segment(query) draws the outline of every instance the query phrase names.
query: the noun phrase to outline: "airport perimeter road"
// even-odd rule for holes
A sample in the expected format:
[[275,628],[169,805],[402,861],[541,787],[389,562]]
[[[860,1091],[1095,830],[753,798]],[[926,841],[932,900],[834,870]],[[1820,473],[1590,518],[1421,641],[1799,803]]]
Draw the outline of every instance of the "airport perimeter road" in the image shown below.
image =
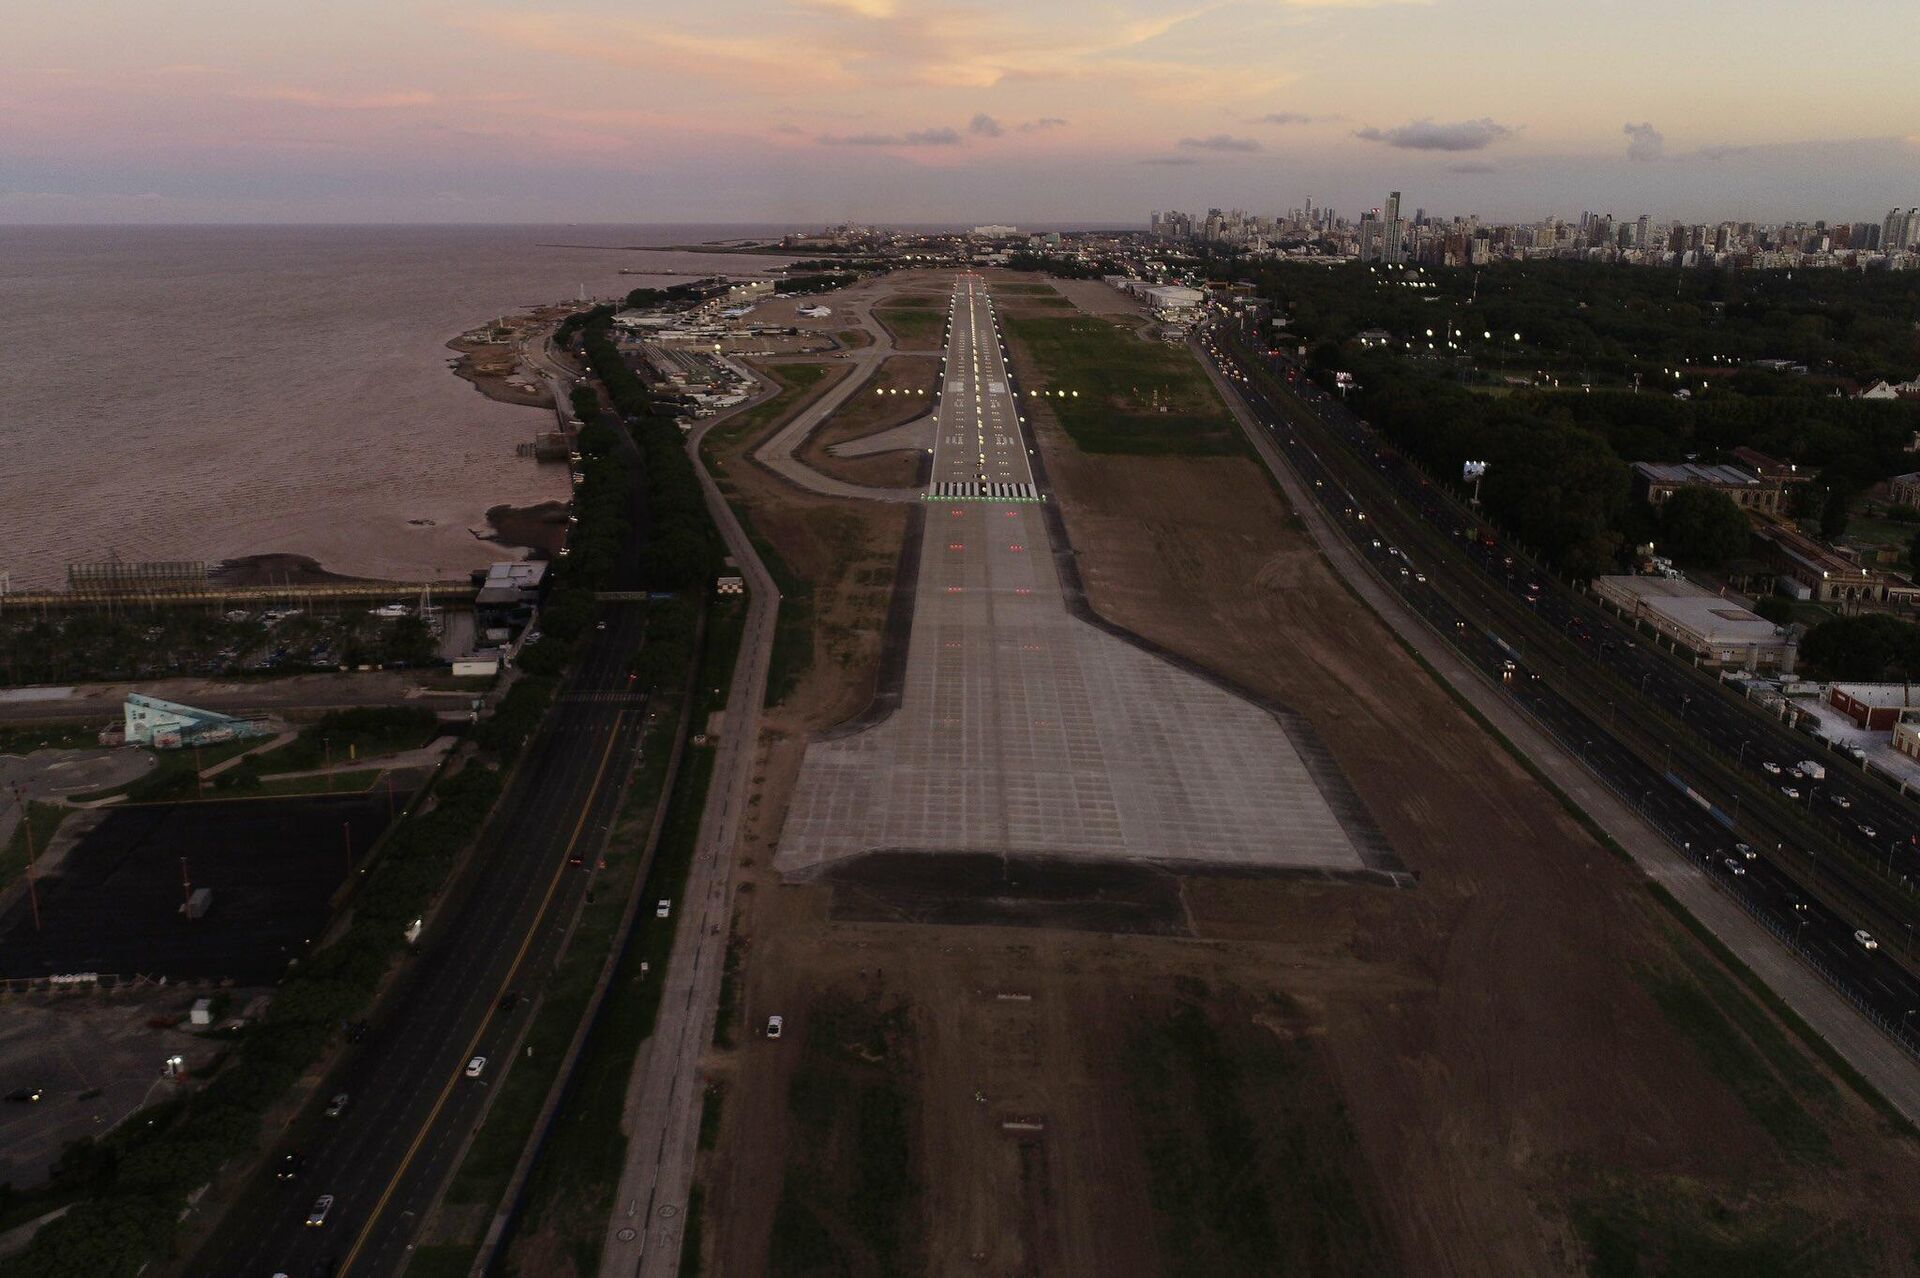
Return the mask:
[[[278,1273],[396,1274],[403,1268],[418,1228],[451,1173],[494,1088],[499,1085],[532,1012],[531,997],[509,1012],[500,1001],[509,989],[536,997],[592,876],[625,777],[636,758],[646,711],[643,699],[627,692],[627,663],[644,630],[644,607],[620,604],[602,610],[608,628],[597,635],[524,755],[452,896],[439,907],[397,989],[386,999],[364,1043],[351,1046],[317,1097],[346,1093],[349,1104],[338,1118],[305,1114],[289,1133],[274,1134],[271,1155],[298,1149],[307,1165],[290,1184],[264,1173],[259,1184],[245,1188],[186,1272],[223,1278]],[[324,1226],[307,1227],[306,1216],[321,1194],[336,1199]],[[463,1066],[476,1053],[489,1059],[481,1078],[467,1078]]]
[[[1452,545],[1417,539],[1420,513],[1433,518],[1431,493],[1403,505],[1374,491],[1375,470],[1348,458],[1336,443],[1313,447],[1297,407],[1275,403],[1223,343],[1219,359],[1260,452],[1312,522],[1327,532],[1320,540],[1337,569],[1363,564],[1373,571],[1355,581],[1387,619],[1420,617],[1431,631],[1403,631],[1463,693],[1476,702],[1634,855],[1648,873],[1667,886],[1910,1116],[1920,1114],[1920,1069],[1895,1041],[1906,1009],[1920,1007],[1920,982],[1883,951],[1867,951],[1853,940],[1854,922],[1798,886],[1770,845],[1743,856],[1724,821],[1616,735],[1605,711],[1595,718],[1579,696],[1557,686],[1559,667],[1528,660],[1490,626],[1511,634],[1505,613],[1489,613],[1484,568]],[[1392,599],[1393,608],[1380,607],[1376,594]]]
[[653,1031],[637,1055],[625,1107],[627,1156],[602,1256],[602,1275],[676,1274],[697,1145],[701,1057],[712,1036],[730,921],[729,881],[753,763],[780,598],[767,570],[700,459],[699,447],[706,433],[725,418],[718,416],[696,427],[687,442],[711,513],[750,592],[747,618],[733,675],[698,839],[682,899],[674,906],[680,913]]

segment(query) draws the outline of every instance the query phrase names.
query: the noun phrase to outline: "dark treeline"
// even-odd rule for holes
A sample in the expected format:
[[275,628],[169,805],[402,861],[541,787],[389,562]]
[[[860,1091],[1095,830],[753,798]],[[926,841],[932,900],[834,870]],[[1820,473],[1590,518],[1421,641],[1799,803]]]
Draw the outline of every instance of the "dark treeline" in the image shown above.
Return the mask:
[[[682,433],[675,418],[657,413],[641,380],[620,354],[609,336],[610,315],[601,314],[585,323],[581,335],[583,351],[615,411],[630,430],[638,454],[641,519],[639,579],[646,589],[665,591],[705,587],[718,567],[719,557],[717,541],[692,462],[685,449]],[[594,423],[609,433],[613,430],[602,421]]]
[[1053,256],[1023,250],[1010,253],[1007,260],[1008,270],[1042,272],[1057,278],[1074,279],[1097,279],[1107,274],[1121,274],[1125,273],[1117,264],[1107,261],[1088,263],[1069,258]]
[[[1283,338],[1308,346],[1308,369],[1329,383],[1335,370],[1353,374],[1349,405],[1442,478],[1456,483],[1464,460],[1490,463],[1481,491],[1489,517],[1565,571],[1581,578],[1622,568],[1630,545],[1664,537],[1660,519],[1630,498],[1630,461],[1712,460],[1743,444],[1795,465],[1815,479],[1794,489],[1795,514],[1817,520],[1829,539],[1844,531],[1850,498],[1875,481],[1915,467],[1907,448],[1920,428],[1920,405],[1836,396],[1833,383],[1786,373],[1712,365],[1711,356],[1802,358],[1836,368],[1903,370],[1895,357],[1912,354],[1911,297],[1920,297],[1920,282],[1827,271],[1796,274],[1658,271],[1572,263],[1531,263],[1467,271],[1424,271],[1437,288],[1408,287],[1408,273],[1281,264],[1241,264],[1287,322]],[[1644,389],[1489,385],[1503,366],[1537,377],[1528,358],[1564,365],[1569,357],[1640,375]],[[1727,559],[1726,514],[1681,511],[1701,517],[1675,528],[1683,558],[1718,567]],[[1704,386],[1690,361],[1686,400],[1667,392],[1680,355],[1709,364]],[[1351,338],[1372,327],[1419,345],[1364,348]],[[1441,348],[1451,331],[1462,349],[1429,356],[1423,348],[1431,327]],[[1854,350],[1832,335],[1861,338],[1865,349]]]
[[1266,296],[1283,299],[1289,330],[1304,342],[1340,342],[1376,326],[1404,339],[1455,329],[1465,334],[1468,353],[1533,357],[1550,366],[1582,365],[1596,377],[1657,376],[1662,368],[1778,358],[1804,364],[1811,370],[1864,382],[1875,378],[1906,379],[1920,372],[1920,272],[1670,270],[1560,261],[1497,264],[1483,268],[1418,268],[1417,279],[1428,287],[1409,287],[1416,273],[1357,264],[1328,268],[1269,262],[1221,261],[1208,268],[1220,278],[1251,279]]

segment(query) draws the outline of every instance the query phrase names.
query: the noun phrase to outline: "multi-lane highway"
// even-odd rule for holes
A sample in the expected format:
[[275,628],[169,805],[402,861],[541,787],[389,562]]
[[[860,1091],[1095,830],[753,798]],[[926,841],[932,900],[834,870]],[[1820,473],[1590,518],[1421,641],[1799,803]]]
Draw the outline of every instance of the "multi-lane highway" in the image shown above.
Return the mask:
[[[1732,767],[1749,769],[1760,785],[1782,781],[1769,770],[1815,754],[1815,742],[1778,726],[1653,647],[1648,639],[1539,572],[1484,534],[1480,522],[1431,484],[1368,427],[1279,359],[1241,344],[1221,325],[1205,345],[1340,529],[1397,593],[1612,787],[1890,1034],[1920,1044],[1920,983],[1883,948],[1869,950],[1854,937],[1864,913],[1885,917],[1834,878],[1835,866],[1804,887],[1802,867],[1818,866],[1768,801],[1747,806],[1719,791],[1701,795],[1719,808],[1719,816],[1675,782],[1681,763],[1630,748],[1631,722],[1652,697],[1677,712],[1685,732],[1718,747]],[[1826,784],[1796,783],[1810,812],[1837,832],[1865,840],[1855,826],[1873,824],[1876,848],[1897,875],[1914,867],[1907,841],[1916,824],[1903,801],[1867,778],[1837,772],[1838,756],[1826,756],[1831,767]],[[1738,832],[1722,818],[1738,815]]]
[[[399,1273],[428,1207],[445,1182],[507,1065],[599,855],[624,777],[635,759],[645,715],[644,700],[628,692],[627,663],[644,627],[641,606],[614,606],[512,779],[452,899],[444,903],[419,941],[419,952],[362,1042],[350,1046],[318,1095],[346,1094],[346,1108],[335,1117],[308,1114],[274,1137],[273,1154],[298,1151],[305,1165],[291,1182],[267,1176],[243,1192],[191,1266],[193,1273],[215,1275],[334,1272],[370,1275]],[[308,1227],[307,1215],[321,1194],[335,1198],[324,1226]],[[475,1054],[489,1058],[479,1078],[466,1077],[466,1063]],[[508,991],[524,996],[510,1009],[502,1005]]]

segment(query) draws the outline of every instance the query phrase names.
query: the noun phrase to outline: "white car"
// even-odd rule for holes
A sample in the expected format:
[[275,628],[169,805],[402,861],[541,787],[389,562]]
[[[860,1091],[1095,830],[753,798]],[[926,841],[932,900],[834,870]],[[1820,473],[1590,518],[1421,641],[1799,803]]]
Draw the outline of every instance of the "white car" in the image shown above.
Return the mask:
[[1865,930],[1856,930],[1854,937],[1855,941],[1864,949],[1871,951],[1878,949],[1878,943],[1872,935]]
[[1874,827],[1864,823],[1860,823],[1857,828],[1864,837],[1870,840],[1876,838],[1877,833]]
[[1831,796],[1831,800],[1835,806],[1845,810],[1850,809],[1852,805],[1851,800],[1847,795],[1836,793]]
[[1783,785],[1780,788],[1783,795],[1792,800],[1799,800],[1801,797],[1800,791],[1792,786]]
[[766,1037],[770,1039],[779,1039],[782,1035],[784,1024],[783,1017],[779,1015],[773,1015],[768,1018],[766,1029]]
[[1760,765],[1764,771],[1772,775],[1779,775],[1782,771],[1781,766],[1770,760],[1763,760]]
[[1746,872],[1745,866],[1739,861],[1731,857],[1725,857],[1722,861],[1730,873],[1736,876],[1743,876]]
[[1757,859],[1757,854],[1750,844],[1743,842],[1737,842],[1734,846],[1735,850],[1746,860],[1752,860]]
[[475,1056],[470,1059],[465,1068],[465,1075],[470,1078],[477,1078],[481,1076],[487,1064],[487,1056]]
[[657,902],[655,916],[660,919],[664,919],[670,917],[671,901],[663,899]]

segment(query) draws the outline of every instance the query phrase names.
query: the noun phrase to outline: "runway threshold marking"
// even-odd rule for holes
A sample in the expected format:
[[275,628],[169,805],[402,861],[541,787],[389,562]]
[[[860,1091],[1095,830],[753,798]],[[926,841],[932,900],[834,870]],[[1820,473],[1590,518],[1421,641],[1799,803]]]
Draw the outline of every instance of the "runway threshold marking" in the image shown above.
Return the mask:
[[[500,1000],[511,987],[549,905],[568,867],[567,861],[583,832],[620,733],[621,723],[627,712],[616,713],[608,741],[581,809],[581,813],[535,915],[510,966],[492,1000],[492,1007],[497,1008]],[[455,1066],[427,1118],[420,1128],[338,1270],[343,1275],[350,1271],[380,1217],[454,1088],[463,1077],[466,1063],[475,1053],[493,1017],[491,1010],[482,1020],[473,1038]]]

